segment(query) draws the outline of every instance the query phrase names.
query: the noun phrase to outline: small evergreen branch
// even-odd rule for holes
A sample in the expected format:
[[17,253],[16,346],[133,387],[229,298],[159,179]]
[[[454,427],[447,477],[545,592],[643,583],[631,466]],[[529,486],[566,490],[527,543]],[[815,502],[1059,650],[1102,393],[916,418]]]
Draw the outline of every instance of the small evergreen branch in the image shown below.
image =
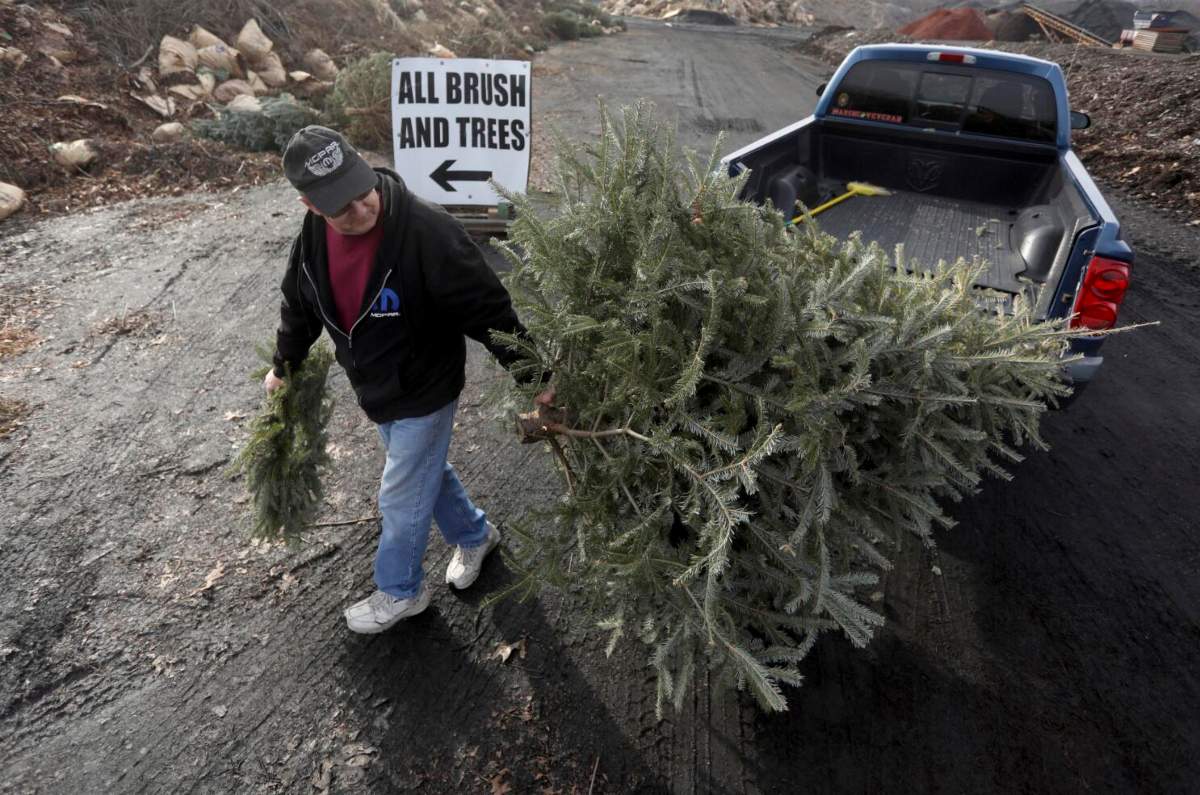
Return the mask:
[[[284,385],[268,395],[263,409],[250,425],[250,438],[231,466],[231,470],[245,475],[247,488],[252,498],[254,516],[251,534],[255,540],[284,541],[296,546],[303,541],[302,531],[309,526],[321,506],[323,494],[321,475],[329,463],[326,428],[334,406],[326,386],[327,375],[334,357],[326,344],[317,343],[298,370],[285,373]],[[271,357],[267,349],[260,349],[260,356],[270,363]],[[258,380],[265,375],[267,367],[254,374]]]

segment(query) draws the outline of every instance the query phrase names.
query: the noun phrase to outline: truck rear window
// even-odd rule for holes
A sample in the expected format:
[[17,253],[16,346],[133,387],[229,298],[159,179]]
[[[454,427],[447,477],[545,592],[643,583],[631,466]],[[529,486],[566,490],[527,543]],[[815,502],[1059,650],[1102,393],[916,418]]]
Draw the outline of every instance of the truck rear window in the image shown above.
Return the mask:
[[962,114],[962,108],[969,98],[971,89],[971,78],[964,75],[927,72],[921,75],[917,94],[916,117],[921,120],[949,124],[957,124]]
[[873,60],[855,64],[836,88],[829,114],[836,116],[1046,142],[1054,142],[1056,132],[1056,110],[1052,88],[1048,82],[1040,78],[969,67],[953,67],[942,64],[927,67],[910,63]]

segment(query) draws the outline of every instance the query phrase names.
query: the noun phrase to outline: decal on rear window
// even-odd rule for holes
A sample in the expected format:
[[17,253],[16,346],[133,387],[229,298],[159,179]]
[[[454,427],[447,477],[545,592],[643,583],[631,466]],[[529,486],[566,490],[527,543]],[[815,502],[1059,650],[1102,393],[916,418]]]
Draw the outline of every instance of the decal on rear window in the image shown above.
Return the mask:
[[892,114],[869,111],[863,111],[847,108],[832,108],[829,113],[832,115],[862,119],[867,120],[894,123],[903,123],[904,120],[902,116]]

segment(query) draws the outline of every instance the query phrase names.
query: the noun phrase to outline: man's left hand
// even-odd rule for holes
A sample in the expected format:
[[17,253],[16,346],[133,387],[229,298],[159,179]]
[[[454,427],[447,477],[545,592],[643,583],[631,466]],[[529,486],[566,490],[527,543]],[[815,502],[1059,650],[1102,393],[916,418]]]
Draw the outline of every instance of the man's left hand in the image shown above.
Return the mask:
[[264,387],[268,395],[284,385],[284,380],[276,376],[273,369],[269,369],[264,378]]

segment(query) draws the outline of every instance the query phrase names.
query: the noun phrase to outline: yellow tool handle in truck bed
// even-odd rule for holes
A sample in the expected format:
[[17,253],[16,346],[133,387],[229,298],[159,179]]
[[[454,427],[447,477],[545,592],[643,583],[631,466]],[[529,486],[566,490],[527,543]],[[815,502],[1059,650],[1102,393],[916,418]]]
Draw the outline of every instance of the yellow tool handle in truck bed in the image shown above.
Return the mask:
[[[809,211],[808,215],[813,216],[855,195],[870,196],[883,196],[890,195],[890,191],[883,188],[863,182],[847,182],[847,192],[828,201]],[[805,216],[801,214],[794,217],[790,223],[795,224],[802,222]]]

